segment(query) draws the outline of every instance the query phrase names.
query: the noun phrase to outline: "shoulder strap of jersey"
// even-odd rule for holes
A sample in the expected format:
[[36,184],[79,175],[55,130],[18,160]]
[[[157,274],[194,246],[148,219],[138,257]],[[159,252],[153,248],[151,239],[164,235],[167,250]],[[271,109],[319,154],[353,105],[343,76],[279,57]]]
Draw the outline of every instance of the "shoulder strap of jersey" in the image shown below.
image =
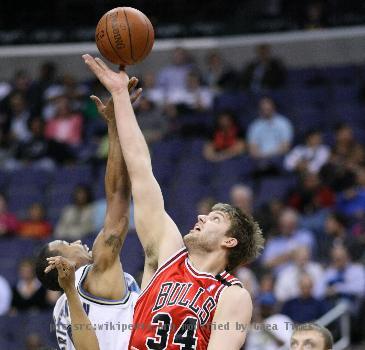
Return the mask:
[[[103,305],[113,306],[116,305],[123,305],[127,303],[129,301],[130,295],[132,291],[130,287],[131,287],[131,283],[135,282],[133,277],[129,275],[129,280],[132,279],[134,281],[128,281],[126,279],[126,287],[127,287],[125,296],[122,299],[118,300],[113,300],[104,298],[97,296],[91,294],[85,290],[84,289],[82,285],[92,265],[87,265],[83,271],[83,272],[77,286],[77,290],[80,296],[87,300],[96,304]],[[136,289],[135,285],[132,289]],[[125,278],[124,274],[123,278]],[[138,289],[138,284],[137,287]],[[137,290],[132,290],[135,291]]]
[[224,290],[229,287],[234,285],[238,285],[239,287],[243,288],[243,286],[241,282],[236,278],[227,272],[224,272],[215,276],[218,281],[221,282],[221,285],[217,290],[214,297],[217,303],[218,301],[220,296],[223,291]]

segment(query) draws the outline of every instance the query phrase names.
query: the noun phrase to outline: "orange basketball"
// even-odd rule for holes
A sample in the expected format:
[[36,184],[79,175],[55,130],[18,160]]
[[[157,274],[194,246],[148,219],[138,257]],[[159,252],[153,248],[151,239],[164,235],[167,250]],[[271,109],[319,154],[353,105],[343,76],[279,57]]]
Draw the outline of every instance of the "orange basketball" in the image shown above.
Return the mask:
[[139,10],[129,7],[117,7],[104,14],[99,21],[97,26],[95,36],[96,44],[101,54],[112,63],[123,65],[132,65],[142,61],[150,52],[154,43],[154,29],[149,19]]

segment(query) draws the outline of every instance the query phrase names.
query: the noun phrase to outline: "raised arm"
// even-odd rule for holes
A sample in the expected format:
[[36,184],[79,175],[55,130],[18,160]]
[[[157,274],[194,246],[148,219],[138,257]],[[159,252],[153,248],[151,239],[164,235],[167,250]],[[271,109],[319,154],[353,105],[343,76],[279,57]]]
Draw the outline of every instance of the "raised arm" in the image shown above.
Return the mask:
[[95,59],[88,55],[83,56],[86,63],[112,95],[114,103],[114,107],[119,138],[131,182],[134,205],[134,213],[137,232],[146,255],[146,268],[142,288],[157,265],[161,264],[164,260],[183,246],[182,237],[174,223],[165,211],[163,197],[159,186],[152,172],[151,160],[147,144],[139,127],[130,102],[127,88],[128,78],[125,72],[116,73],[112,71],[99,59]]
[[99,350],[99,344],[94,329],[83,308],[77,291],[75,287],[75,268],[70,261],[63,257],[59,256],[56,256],[48,259],[49,266],[46,268],[45,272],[49,272],[53,269],[57,269],[59,285],[63,288],[67,298],[70,312],[72,338],[74,346],[76,350]]
[[[95,240],[93,247],[93,266],[87,277],[86,283],[86,287],[89,292],[95,295],[109,299],[120,299],[125,295],[126,289],[122,268],[119,257],[120,251],[126,236],[128,230],[129,218],[129,208],[131,193],[131,189],[129,177],[121,149],[117,132],[114,114],[114,106],[111,98],[105,106],[97,96],[91,96],[95,103],[101,116],[105,119],[108,125],[108,133],[109,147],[107,164],[105,178],[105,187],[107,206],[104,227]],[[139,81],[135,78],[129,80],[128,89],[131,93]],[[140,91],[131,96],[131,103],[139,97]]]

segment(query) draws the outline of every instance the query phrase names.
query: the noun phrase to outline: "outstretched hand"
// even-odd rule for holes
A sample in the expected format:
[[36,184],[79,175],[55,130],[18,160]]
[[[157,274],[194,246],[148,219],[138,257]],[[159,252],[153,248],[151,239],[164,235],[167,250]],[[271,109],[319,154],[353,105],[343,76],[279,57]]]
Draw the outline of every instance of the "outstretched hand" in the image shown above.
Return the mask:
[[45,269],[45,273],[47,273],[56,268],[58,272],[58,281],[60,286],[65,292],[74,288],[75,288],[75,265],[69,260],[61,256],[56,256],[47,258],[48,263],[48,267]]
[[113,71],[98,57],[94,58],[90,54],[86,54],[82,56],[86,64],[89,68],[96,76],[99,80],[112,95],[119,92],[127,90],[129,80],[128,76],[124,70],[119,71],[118,73]]
[[[97,108],[100,115],[108,122],[114,120],[114,104],[112,98],[109,99],[106,105],[100,100],[100,98],[94,95],[89,96],[91,99],[95,104]],[[132,104],[138,100],[142,93],[142,88],[140,88],[136,90],[136,85],[137,87],[139,80],[135,77],[133,77],[129,79],[128,88],[131,104]]]

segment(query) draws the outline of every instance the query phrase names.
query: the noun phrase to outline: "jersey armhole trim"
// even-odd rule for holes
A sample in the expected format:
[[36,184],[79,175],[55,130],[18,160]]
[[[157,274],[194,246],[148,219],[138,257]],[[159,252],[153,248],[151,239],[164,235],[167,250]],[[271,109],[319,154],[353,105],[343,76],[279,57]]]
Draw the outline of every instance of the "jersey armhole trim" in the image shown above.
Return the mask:
[[[126,293],[124,297],[122,299],[118,300],[113,300],[100,297],[94,295],[88,292],[83,289],[82,284],[84,281],[92,265],[88,265],[84,270],[79,282],[77,289],[80,296],[81,296],[91,302],[101,305],[107,305],[111,306],[116,305],[123,305],[127,303],[130,297],[131,293],[129,289],[128,290],[128,286],[126,283]],[[124,274],[123,273],[123,278],[125,278]]]

